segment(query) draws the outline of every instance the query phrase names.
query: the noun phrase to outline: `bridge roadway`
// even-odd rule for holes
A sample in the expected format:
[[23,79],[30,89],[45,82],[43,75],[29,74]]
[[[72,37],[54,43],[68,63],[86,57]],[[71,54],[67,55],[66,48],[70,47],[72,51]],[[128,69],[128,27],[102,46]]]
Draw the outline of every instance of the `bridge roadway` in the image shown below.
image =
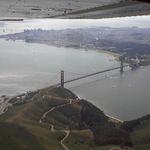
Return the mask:
[[[122,67],[118,66],[120,67],[116,67],[104,70],[97,72],[89,74],[79,77],[72,79],[64,81],[64,84],[68,83],[82,79],[93,76],[99,74],[111,71],[120,69]],[[55,86],[59,86],[62,84],[60,83],[52,85],[52,87]],[[126,67],[130,66],[128,65],[124,65],[123,68]]]

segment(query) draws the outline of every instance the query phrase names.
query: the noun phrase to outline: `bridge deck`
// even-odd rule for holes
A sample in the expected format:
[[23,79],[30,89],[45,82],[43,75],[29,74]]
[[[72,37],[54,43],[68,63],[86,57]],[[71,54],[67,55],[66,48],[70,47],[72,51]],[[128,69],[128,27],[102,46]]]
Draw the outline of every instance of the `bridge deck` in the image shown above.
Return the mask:
[[[122,67],[120,67],[116,67],[112,68],[104,70],[97,72],[89,74],[79,77],[72,79],[64,81],[64,85],[65,84],[76,81],[82,79],[93,76],[95,76],[95,75],[107,72],[120,69]],[[54,86],[60,86],[61,84],[62,83],[58,83],[58,84],[51,85]],[[130,65],[124,65],[123,67],[126,67]]]

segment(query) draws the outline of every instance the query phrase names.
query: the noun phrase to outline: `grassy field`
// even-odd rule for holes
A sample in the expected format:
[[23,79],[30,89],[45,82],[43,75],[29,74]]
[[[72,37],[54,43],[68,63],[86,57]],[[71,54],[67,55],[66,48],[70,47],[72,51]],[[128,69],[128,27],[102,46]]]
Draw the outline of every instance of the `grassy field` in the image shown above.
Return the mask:
[[[93,138],[90,136],[92,136],[90,132],[91,131],[86,130],[85,131],[73,132],[71,133],[69,137],[66,141],[65,143],[68,147],[71,150],[81,150],[79,149],[84,150],[124,150],[119,147],[120,146],[115,145],[97,146],[93,143],[93,141],[89,139]],[[129,150],[133,150],[135,149],[129,148],[127,149]]]
[[40,144],[36,138],[36,137],[31,134],[24,128],[14,124],[6,123],[0,123],[0,149],[5,150],[12,150],[29,149],[27,150],[37,149],[42,150],[44,147]]
[[131,134],[132,139],[133,143],[135,146],[135,150],[149,150],[150,148],[150,120],[146,120],[142,121],[140,125],[137,126]]

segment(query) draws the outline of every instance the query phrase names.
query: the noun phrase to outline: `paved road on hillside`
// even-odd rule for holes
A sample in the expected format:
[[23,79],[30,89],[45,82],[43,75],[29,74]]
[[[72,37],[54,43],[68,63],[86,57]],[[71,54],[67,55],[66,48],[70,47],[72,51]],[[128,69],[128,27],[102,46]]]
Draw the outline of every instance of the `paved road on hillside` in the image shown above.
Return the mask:
[[[69,102],[65,104],[63,104],[53,107],[49,110],[43,114],[39,121],[39,123],[42,123],[44,119],[45,119],[48,114],[56,109],[64,107],[68,105],[71,105],[73,100],[71,99],[69,99]],[[64,145],[64,141],[68,138],[70,134],[70,130],[66,130],[68,129],[64,130],[60,130],[62,131],[66,133],[66,134],[62,140],[60,142],[61,146],[66,150],[69,150],[65,144]],[[50,128],[51,132],[54,132],[55,130],[54,125],[52,124],[50,124]]]
[[0,98],[0,115],[4,113],[5,113],[5,112],[9,106],[9,100],[11,99],[4,100],[4,98]]
[[65,150],[69,150],[64,143],[64,141],[68,138],[70,134],[70,130],[64,130],[64,131],[66,134],[64,138],[60,141],[60,143]]

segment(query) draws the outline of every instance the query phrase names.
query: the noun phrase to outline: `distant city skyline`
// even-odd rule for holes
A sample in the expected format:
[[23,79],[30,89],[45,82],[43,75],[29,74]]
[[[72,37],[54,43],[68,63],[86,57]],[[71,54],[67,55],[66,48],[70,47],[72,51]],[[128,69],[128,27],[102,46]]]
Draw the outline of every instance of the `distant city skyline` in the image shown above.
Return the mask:
[[135,26],[141,28],[150,28],[150,15],[146,16],[142,16],[128,17],[115,18],[97,19],[28,19],[23,21],[9,22],[0,22],[0,34],[6,34],[11,33],[24,31],[22,30],[27,29],[43,29],[47,30],[54,29],[56,30],[70,28],[77,28],[96,27],[103,27],[101,26],[118,28],[125,27],[131,27]]

